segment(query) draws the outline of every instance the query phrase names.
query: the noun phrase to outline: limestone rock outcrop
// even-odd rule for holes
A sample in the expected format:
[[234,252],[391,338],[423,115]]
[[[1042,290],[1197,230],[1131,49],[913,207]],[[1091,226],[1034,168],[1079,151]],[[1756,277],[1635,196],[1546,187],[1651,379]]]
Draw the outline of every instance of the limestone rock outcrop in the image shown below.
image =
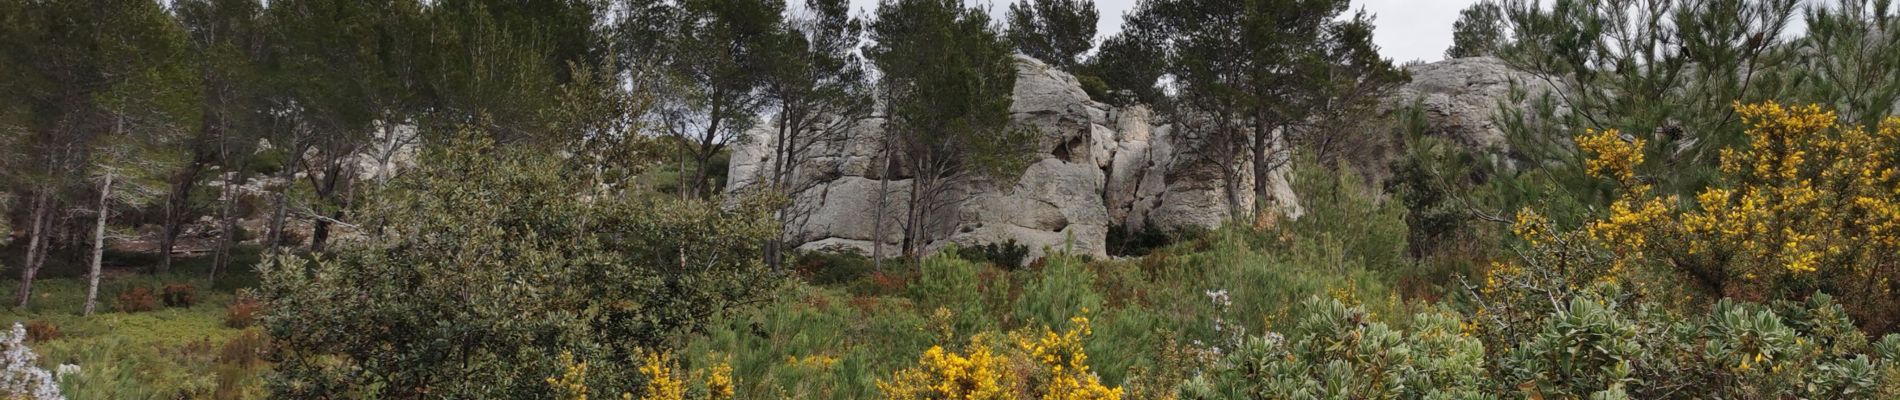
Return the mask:
[[[1066,249],[1083,254],[1105,257],[1110,229],[1176,231],[1215,228],[1229,219],[1227,195],[1218,164],[1197,147],[1199,133],[1168,123],[1144,106],[1119,107],[1091,100],[1074,77],[1039,61],[1018,56],[1017,79],[1011,111],[1014,126],[1035,128],[1040,133],[1033,163],[1013,182],[969,182],[951,190],[962,195],[945,213],[946,228],[922,247],[930,251],[950,244],[975,245],[1013,241],[1029,246],[1033,260],[1047,249]],[[813,145],[797,165],[789,187],[796,188],[788,214],[787,237],[803,250],[870,252],[881,241],[892,254],[901,244],[905,210],[912,181],[901,168],[887,170],[882,153],[884,120],[872,117],[856,123],[843,138]],[[1495,121],[1499,104],[1520,107],[1555,88],[1494,58],[1465,58],[1408,67],[1414,79],[1386,98],[1387,111],[1415,103],[1423,108],[1429,134],[1444,136],[1475,150],[1496,155],[1508,151],[1506,137]],[[742,191],[758,186],[773,164],[771,132],[758,129],[734,145],[728,191]],[[1303,212],[1282,168],[1260,183],[1270,185],[1281,214],[1296,218]],[[1250,207],[1255,178],[1243,164],[1240,190],[1243,207]],[[1510,95],[1515,83],[1529,94],[1515,99]],[[880,198],[888,207],[878,230]]]
[[[1475,57],[1449,60],[1407,67],[1413,79],[1387,98],[1389,105],[1400,106],[1416,101],[1423,110],[1428,134],[1446,137],[1472,150],[1496,154],[1509,150],[1506,135],[1495,121],[1499,104],[1527,108],[1530,102],[1557,87],[1533,75],[1513,69],[1502,60],[1491,57]],[[1514,82],[1525,90],[1525,96],[1514,100],[1510,94]]]
[[[924,248],[933,249],[951,244],[974,245],[1014,241],[1030,247],[1032,258],[1057,248],[1100,257],[1106,255],[1109,229],[1145,229],[1149,223],[1162,230],[1214,229],[1228,217],[1224,189],[1217,171],[1191,148],[1192,139],[1159,122],[1146,107],[1117,107],[1091,100],[1074,77],[1032,58],[1017,57],[1018,73],[1011,113],[1015,127],[1033,127],[1039,134],[1034,160],[1014,182],[970,182],[952,190],[963,195],[947,212],[950,227]],[[892,251],[901,244],[904,209],[912,180],[902,170],[886,174],[881,149],[883,119],[872,118],[861,121],[842,139],[814,144],[796,167],[790,186],[796,188],[788,214],[788,237],[803,250],[870,252],[881,241]],[[729,191],[742,191],[758,186],[772,166],[772,133],[758,129],[735,144],[729,174]],[[877,211],[881,196],[888,201],[880,236]],[[1289,188],[1285,198],[1294,204]]]

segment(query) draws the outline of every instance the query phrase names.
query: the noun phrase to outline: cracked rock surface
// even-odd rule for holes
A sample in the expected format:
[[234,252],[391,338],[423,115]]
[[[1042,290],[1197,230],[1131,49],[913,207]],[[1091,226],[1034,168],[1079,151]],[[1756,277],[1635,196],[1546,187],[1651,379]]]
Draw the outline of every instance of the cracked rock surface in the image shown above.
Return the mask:
[[[1020,177],[1010,182],[969,182],[951,190],[963,195],[943,212],[945,229],[923,248],[932,250],[953,244],[978,245],[1014,240],[1029,247],[1032,261],[1049,250],[1069,249],[1076,253],[1105,258],[1109,229],[1140,230],[1151,225],[1165,231],[1216,228],[1229,217],[1219,168],[1194,147],[1196,133],[1176,130],[1144,106],[1118,107],[1091,100],[1073,76],[1034,59],[1018,55],[1016,84],[1011,112],[1013,125],[1039,131],[1035,159]],[[899,246],[911,181],[904,170],[882,173],[882,119],[863,120],[843,138],[814,145],[796,167],[791,182],[795,189],[786,236],[803,250],[871,253],[874,243],[883,242],[891,254]],[[1490,123],[1491,109],[1508,91],[1511,79],[1522,79],[1496,59],[1461,59],[1414,67],[1415,80],[1396,93],[1392,99],[1421,99],[1433,127],[1472,147],[1495,148],[1503,144],[1502,134]],[[761,183],[761,175],[772,166],[772,132],[762,129],[751,132],[733,146],[728,191],[744,191]],[[1274,188],[1282,214],[1298,217],[1302,210],[1282,170],[1264,182]],[[876,234],[880,185],[889,199],[882,237]],[[1242,195],[1250,197],[1254,181],[1249,168],[1243,168]]]

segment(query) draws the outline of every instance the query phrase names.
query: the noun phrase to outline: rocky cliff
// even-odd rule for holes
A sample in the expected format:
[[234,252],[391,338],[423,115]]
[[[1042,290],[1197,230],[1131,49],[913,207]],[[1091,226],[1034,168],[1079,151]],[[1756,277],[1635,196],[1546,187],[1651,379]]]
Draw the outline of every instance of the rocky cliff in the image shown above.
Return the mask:
[[[1143,107],[1117,107],[1091,100],[1074,77],[1031,58],[1019,57],[1017,82],[1011,111],[1013,124],[1040,132],[1033,164],[1015,182],[976,182],[957,189],[967,196],[955,206],[953,230],[943,239],[925,246],[932,249],[952,244],[972,245],[1016,241],[1029,247],[1033,256],[1069,246],[1078,253],[1105,257],[1107,232],[1114,226],[1137,231],[1151,223],[1164,230],[1216,228],[1228,215],[1217,170],[1197,160],[1190,142]],[[860,122],[845,139],[816,145],[798,166],[794,187],[801,188],[793,198],[788,236],[804,250],[853,251],[869,254],[875,241],[897,247],[910,179],[905,176],[882,176],[880,150],[883,120],[874,118]],[[741,140],[733,149],[729,190],[739,191],[758,184],[761,171],[771,168],[771,132],[759,129]],[[880,186],[888,193],[893,210],[886,212],[884,236],[874,237]],[[1277,181],[1290,208],[1294,198],[1282,179]]]
[[[1072,246],[1073,252],[1105,257],[1107,235],[1112,226],[1134,231],[1151,226],[1167,231],[1216,228],[1229,217],[1219,169],[1195,148],[1195,132],[1175,129],[1143,106],[1119,107],[1091,100],[1074,77],[1032,58],[1020,57],[1011,120],[1019,127],[1034,127],[1040,134],[1035,161],[1015,182],[977,182],[956,190],[967,195],[953,208],[954,230],[925,248],[934,249],[950,244],[975,245],[1014,240],[1030,247],[1033,259],[1047,250]],[[911,180],[901,172],[883,176],[880,148],[883,120],[874,118],[861,121],[845,138],[815,145],[796,167],[788,237],[803,250],[870,252],[874,242],[884,242],[890,251],[900,244],[903,209]],[[1412,68],[1416,80],[1398,91],[1387,103],[1419,99],[1434,130],[1477,148],[1500,148],[1503,134],[1490,124],[1491,110],[1506,93],[1512,80],[1521,78],[1493,58],[1449,61]],[[761,173],[771,167],[772,134],[764,129],[752,132],[734,146],[728,191],[743,191],[758,184]],[[1282,171],[1265,181],[1275,189],[1282,214],[1297,217],[1302,210]],[[886,213],[884,235],[875,235],[880,188],[888,196],[892,209]],[[1254,182],[1250,174],[1242,179],[1243,196],[1250,196]]]
[[[1407,67],[1413,79],[1386,98],[1389,106],[1417,105],[1423,110],[1428,134],[1446,137],[1472,150],[1492,154],[1509,152],[1506,135],[1494,120],[1500,104],[1520,108],[1529,107],[1531,101],[1557,87],[1530,74],[1513,69],[1500,59],[1489,57],[1476,57],[1449,60]],[[1522,96],[1511,96],[1513,83],[1525,91]]]

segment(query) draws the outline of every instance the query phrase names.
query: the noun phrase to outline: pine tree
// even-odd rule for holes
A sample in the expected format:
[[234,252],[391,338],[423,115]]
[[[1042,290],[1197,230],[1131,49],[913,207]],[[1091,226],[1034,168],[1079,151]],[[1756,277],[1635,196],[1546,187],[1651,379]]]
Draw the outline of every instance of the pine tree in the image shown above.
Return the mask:
[[1453,25],[1453,46],[1446,51],[1445,58],[1459,58],[1493,56],[1506,42],[1506,30],[1502,7],[1494,2],[1486,1],[1474,4],[1461,11],[1459,19]]
[[[1513,0],[1502,3],[1513,41],[1498,54],[1507,64],[1530,75],[1529,81],[1548,83],[1564,89],[1538,98],[1518,97],[1534,106],[1500,108],[1500,126],[1508,138],[1516,164],[1535,167],[1513,172],[1536,182],[1517,191],[1544,191],[1558,196],[1538,196],[1533,193],[1508,194],[1507,198],[1547,197],[1547,201],[1571,204],[1551,209],[1550,217],[1564,224],[1575,222],[1582,210],[1609,202],[1611,188],[1585,174],[1582,157],[1569,137],[1576,132],[1616,130],[1651,144],[1642,150],[1647,160],[1637,172],[1657,177],[1656,188],[1666,193],[1689,194],[1713,181],[1720,151],[1745,142],[1741,121],[1731,106],[1737,102],[1750,103],[1783,97],[1794,70],[1784,36],[1796,8],[1796,0],[1658,1],[1616,0],[1560,0],[1553,2]],[[1516,96],[1533,95],[1527,90],[1514,90]],[[1517,209],[1523,204],[1505,204],[1505,209]]]
[[[1221,172],[1231,213],[1240,218],[1247,205],[1240,197],[1242,173],[1250,166],[1255,180],[1253,201],[1256,210],[1277,204],[1266,178],[1290,160],[1291,144],[1305,143],[1323,159],[1342,133],[1385,92],[1408,78],[1380,55],[1372,44],[1372,19],[1362,12],[1341,19],[1349,4],[1342,0],[1269,1],[1265,0],[1156,0],[1143,3],[1130,20],[1137,31],[1154,32],[1167,51],[1168,69],[1176,87],[1173,112],[1177,121],[1202,133],[1200,147]],[[1256,216],[1266,221],[1273,213],[1261,212]]]
[[[865,52],[882,73],[881,88],[886,113],[887,159],[902,161],[904,171],[913,176],[905,221],[904,252],[913,257],[942,231],[950,218],[942,211],[955,200],[955,185],[983,179],[1006,181],[1024,170],[1033,138],[1030,133],[1008,127],[1016,71],[1009,44],[991,26],[989,16],[983,9],[966,7],[961,0],[882,0],[870,30],[874,44]],[[892,180],[888,170],[883,181]],[[881,228],[883,215],[877,216]]]
[[262,83],[258,63],[266,48],[263,23],[263,4],[257,0],[187,0],[173,4],[177,19],[184,25],[191,48],[198,55],[196,65],[199,82],[201,118],[196,134],[183,144],[188,154],[186,164],[169,178],[170,191],[164,199],[164,217],[159,248],[161,256],[158,272],[169,270],[177,238],[186,222],[202,210],[192,209],[191,196],[207,170],[217,171],[222,195],[217,206],[223,234],[213,251],[212,279],[224,265],[236,228],[234,187],[243,182],[251,171],[249,159],[254,150],[258,132],[264,129],[260,94]]
[[[27,263],[22,264],[18,302],[23,307],[30,301],[34,277],[50,254],[55,209],[65,203],[89,203],[80,196],[98,198],[93,243],[95,261],[104,237],[102,228],[110,214],[111,189],[102,181],[123,173],[129,178],[169,173],[175,163],[168,162],[184,127],[196,125],[195,75],[190,73],[183,30],[158,4],[147,2],[109,2],[97,5],[68,2],[5,3],[11,22],[0,37],[0,68],[16,78],[12,87],[31,111],[13,115],[6,123],[28,136],[21,142],[31,154],[18,176],[32,202]],[[90,192],[92,178],[101,178],[101,191]],[[92,275],[96,283],[99,264],[94,263]]]
[[1018,52],[1043,61],[1064,70],[1075,71],[1083,55],[1093,48],[1099,13],[1092,0],[1020,0],[1009,5],[1007,36]]
[[740,134],[756,126],[756,117],[770,100],[761,92],[771,42],[783,28],[784,1],[780,0],[683,0],[677,5],[667,45],[672,54],[663,62],[665,84],[659,85],[662,95],[657,114],[663,133],[673,139],[689,165],[682,166],[682,194],[693,197],[711,196],[716,191],[710,175],[716,159]]
[[[869,116],[872,110],[870,84],[862,61],[856,53],[860,46],[863,23],[849,15],[849,2],[845,0],[811,0],[806,3],[807,13],[790,21],[784,33],[771,47],[772,55],[766,66],[763,89],[769,100],[777,106],[772,121],[772,163],[765,183],[780,195],[793,196],[810,186],[799,167],[809,156],[814,146],[833,144],[846,139],[848,134]],[[776,268],[782,260],[783,243],[773,242],[766,247],[768,262]],[[782,231],[796,232],[790,225],[797,211],[786,207],[777,212]]]
[[1162,93],[1157,85],[1164,74],[1167,66],[1165,51],[1153,33],[1141,31],[1137,28],[1130,28],[1105,39],[1092,59],[1082,68],[1083,72],[1100,80],[1109,92],[1107,98],[1100,100],[1123,105],[1142,103],[1155,104],[1162,100]]
[[354,181],[354,158],[376,131],[404,122],[404,111],[413,105],[414,56],[422,5],[414,0],[345,1],[341,0],[273,0],[269,12],[273,52],[270,56],[276,85],[272,90],[284,94],[271,112],[288,116],[270,142],[287,149],[286,164],[279,176],[289,185],[301,167],[314,199],[310,204],[290,204],[288,188],[280,188],[268,242],[275,248],[283,234],[284,221],[293,205],[312,222],[311,251],[322,251],[333,224],[345,218]]
[[1900,8],[1896,8],[1891,0],[1847,0],[1832,6],[1813,4],[1808,6],[1804,14],[1807,30],[1806,35],[1794,42],[1795,50],[1805,56],[1794,59],[1799,67],[1791,81],[1799,83],[1792,98],[1820,104],[1831,104],[1850,122],[1866,126],[1877,126],[1886,116],[1894,114],[1900,106]]

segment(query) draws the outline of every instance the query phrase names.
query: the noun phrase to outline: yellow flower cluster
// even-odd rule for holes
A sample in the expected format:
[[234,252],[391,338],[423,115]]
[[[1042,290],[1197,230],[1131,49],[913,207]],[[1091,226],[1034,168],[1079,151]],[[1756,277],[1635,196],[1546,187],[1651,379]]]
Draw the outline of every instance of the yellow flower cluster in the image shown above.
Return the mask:
[[1002,399],[1035,398],[1050,400],[1117,400],[1124,396],[1124,389],[1106,387],[1089,368],[1083,342],[1093,333],[1084,308],[1083,315],[1072,318],[1070,328],[1060,333],[1044,328],[1040,334],[1013,333],[1016,353],[996,354],[983,333],[971,339],[968,354],[964,356],[935,345],[925,352],[916,366],[898,372],[888,380],[878,380],[877,386],[887,399]]
[[832,356],[821,354],[817,354],[804,357],[788,356],[787,360],[787,364],[791,366],[815,370],[828,370],[833,367],[839,362],[838,358]]
[[1604,242],[1627,248],[1641,248],[1647,244],[1645,229],[1658,221],[1666,220],[1669,211],[1664,199],[1652,198],[1645,201],[1634,199],[1619,200],[1612,204],[1609,217],[1591,223],[1587,229],[1591,237]]
[[732,376],[733,369],[729,362],[722,362],[710,368],[706,381],[707,394],[709,400],[729,400],[734,398],[736,393]]
[[917,366],[897,372],[890,380],[879,380],[876,385],[886,398],[903,400],[916,399],[947,399],[970,400],[1009,399],[1008,390],[1011,386],[1005,359],[992,353],[989,348],[978,340],[972,340],[970,354],[966,356],[956,354],[938,346],[934,346],[925,352]]
[[647,400],[686,400],[686,382],[675,374],[676,361],[668,354],[658,353],[650,353],[645,356],[643,365],[639,368],[639,372],[647,379],[641,398]]
[[1019,340],[1018,345],[1038,361],[1049,376],[1046,386],[1039,391],[1045,400],[1100,400],[1121,399],[1124,389],[1106,387],[1100,382],[1098,377],[1089,371],[1086,352],[1083,347],[1083,339],[1093,334],[1087,316],[1076,316],[1071,319],[1071,328],[1061,333],[1045,330],[1038,340]]
[[[1590,173],[1623,183],[1623,190],[1605,218],[1586,224],[1588,236],[1618,254],[1617,265],[1652,254],[1674,254],[1686,263],[1716,262],[1730,276],[1757,283],[1724,286],[1728,289],[1760,293],[1773,290],[1756,284],[1819,279],[1887,294],[1879,278],[1892,272],[1894,254],[1900,253],[1900,117],[1891,118],[1874,131],[1838,124],[1838,115],[1819,106],[1786,106],[1774,103],[1735,105],[1747,128],[1748,145],[1721,152],[1722,183],[1696,194],[1695,210],[1672,212],[1676,199],[1651,193],[1648,187],[1634,181],[1633,166],[1642,161],[1640,140],[1624,140],[1615,131],[1593,132],[1577,137],[1579,147],[1594,156],[1585,163]],[[1534,243],[1546,234],[1539,230],[1535,220],[1522,214],[1512,231]]]
[[[666,353],[647,353],[637,371],[647,380],[640,399],[655,400],[684,400],[688,398],[687,380],[681,378],[675,359]],[[559,376],[547,378],[546,382],[553,388],[557,398],[567,400],[588,400],[591,390],[586,384],[589,368],[588,363],[576,359],[571,353],[563,352],[559,359],[564,372]],[[693,376],[705,375],[706,400],[729,400],[735,398],[735,386],[732,376],[733,370],[729,362],[722,362],[705,371],[694,371]],[[635,399],[634,393],[624,391],[619,398],[626,400]]]
[[1534,246],[1544,241],[1549,232],[1550,221],[1529,208],[1524,208],[1517,213],[1511,226],[1511,230],[1513,234]]
[[1611,178],[1621,183],[1629,184],[1634,182],[1636,166],[1644,161],[1643,150],[1646,142],[1641,139],[1625,140],[1617,129],[1599,131],[1591,130],[1575,139],[1579,149],[1594,156],[1585,160],[1586,172],[1595,176]]
[[1900,120],[1890,120],[1872,135],[1861,128],[1839,126],[1836,113],[1814,106],[1787,107],[1773,103],[1738,105],[1737,110],[1751,127],[1748,147],[1722,153],[1722,170],[1735,187],[1710,189],[1697,196],[1702,209],[1682,216],[1682,227],[1691,239],[1690,252],[1715,252],[1752,267],[1742,271],[1745,276],[1782,275],[1804,276],[1839,266],[1872,281],[1871,271],[1854,266],[1853,260],[1877,260],[1900,246],[1900,203],[1900,179],[1896,179],[1895,145],[1900,145]]
[[588,400],[589,390],[586,384],[588,372],[588,363],[577,361],[570,352],[564,352],[559,356],[559,361],[563,367],[562,376],[546,378],[546,382],[554,388],[558,398],[572,400]]

